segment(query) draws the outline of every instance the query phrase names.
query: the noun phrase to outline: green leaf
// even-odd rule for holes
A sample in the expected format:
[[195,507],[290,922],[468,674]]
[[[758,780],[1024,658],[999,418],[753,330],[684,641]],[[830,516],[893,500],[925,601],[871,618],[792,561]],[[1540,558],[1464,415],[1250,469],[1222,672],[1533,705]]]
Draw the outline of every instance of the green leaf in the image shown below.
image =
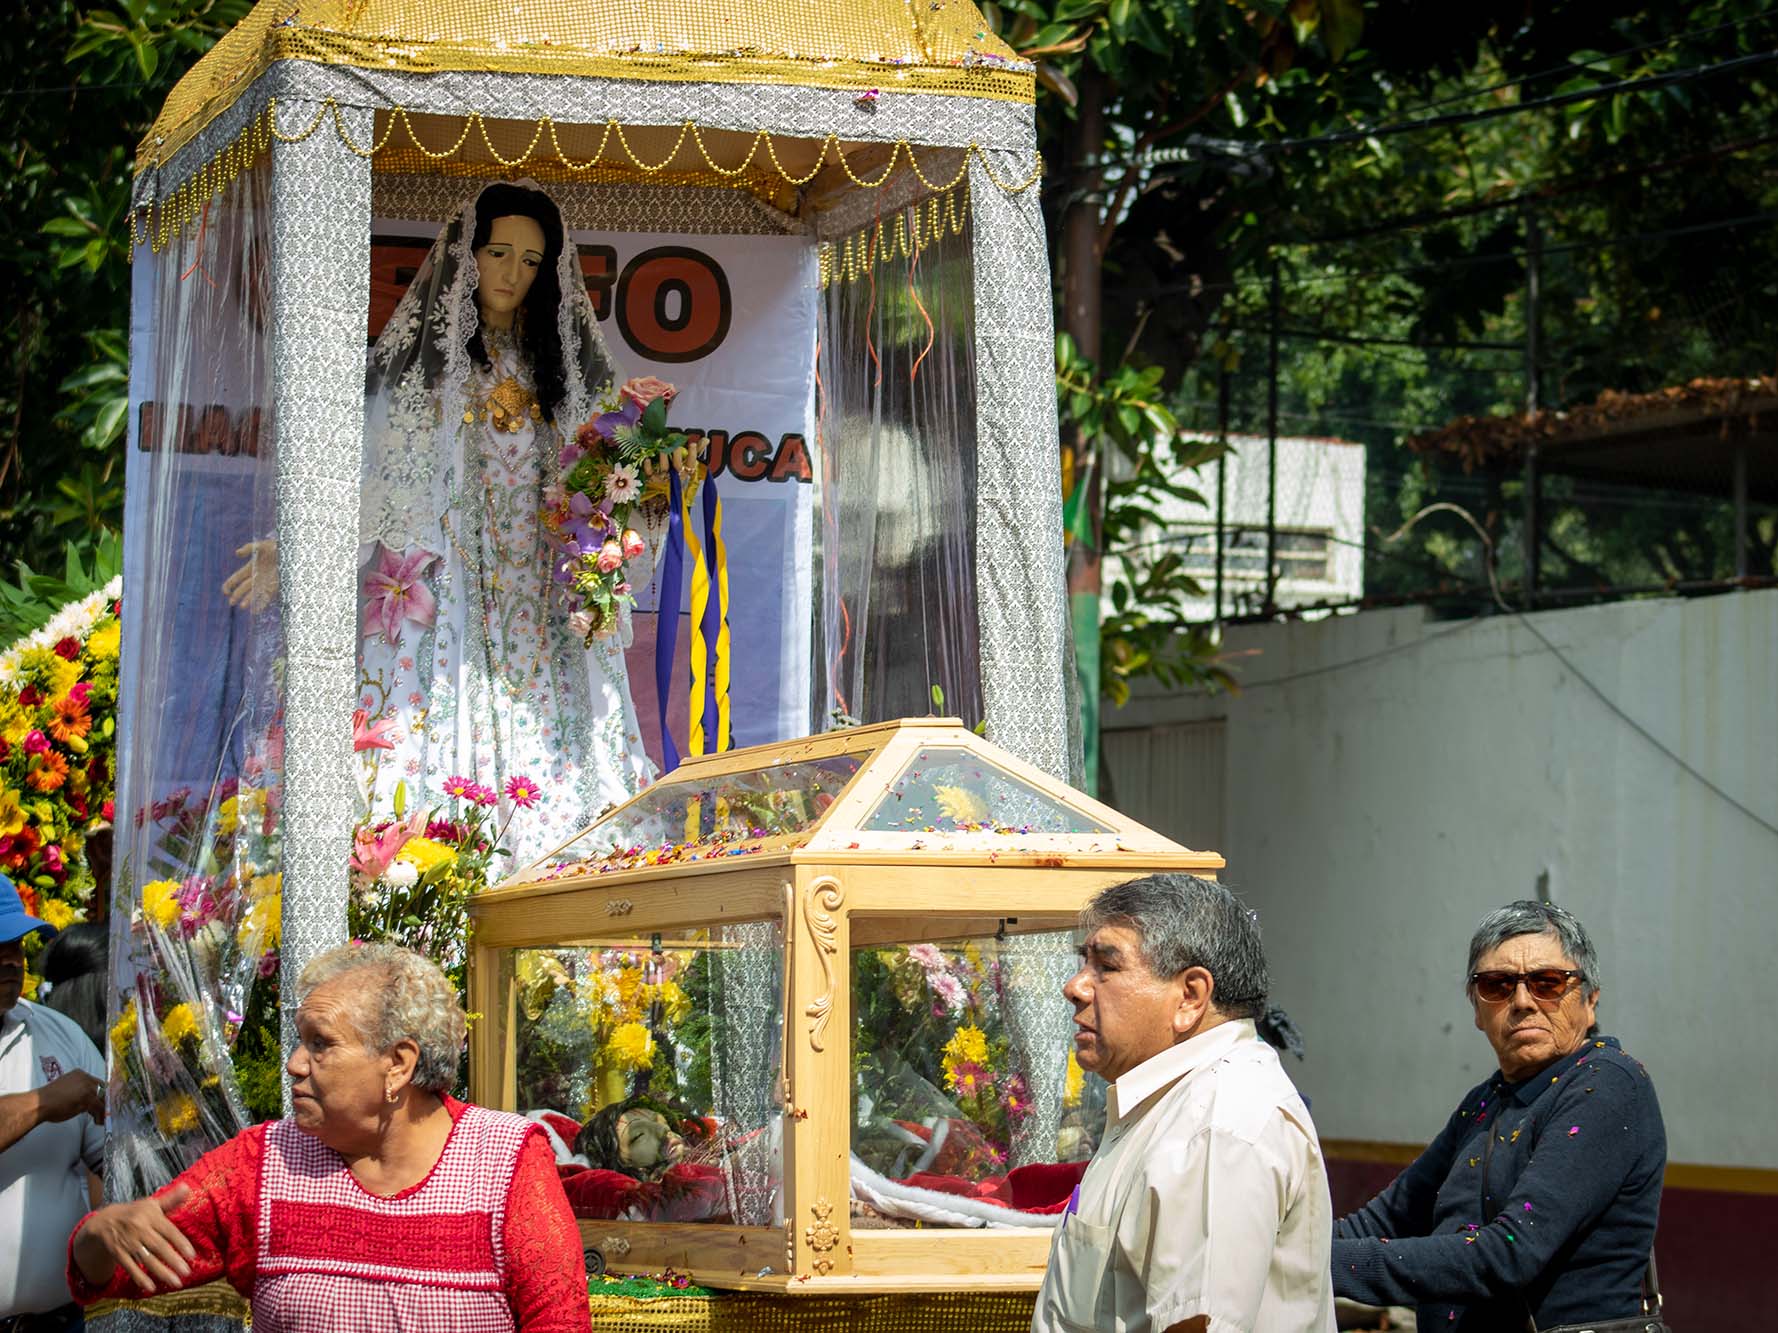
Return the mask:
[[93,422],[81,435],[83,447],[98,450],[107,449],[122,435],[127,421],[128,411],[128,397],[120,395],[109,399],[102,405]]
[[1364,17],[1363,0],[1320,0],[1323,23],[1323,35],[1328,47],[1329,53],[1337,63],[1356,47],[1364,30]]
[[664,395],[655,398],[642,413],[639,424],[650,433],[659,434],[665,431],[667,415],[667,403]]

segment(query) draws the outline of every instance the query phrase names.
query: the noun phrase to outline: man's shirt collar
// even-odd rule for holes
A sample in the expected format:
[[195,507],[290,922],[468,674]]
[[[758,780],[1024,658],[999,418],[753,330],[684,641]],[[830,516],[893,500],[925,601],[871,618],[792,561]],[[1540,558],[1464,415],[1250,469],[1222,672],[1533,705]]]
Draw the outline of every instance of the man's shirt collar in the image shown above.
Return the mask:
[[1227,1021],[1186,1041],[1168,1048],[1127,1072],[1109,1089],[1107,1106],[1109,1121],[1115,1124],[1158,1092],[1187,1075],[1220,1059],[1244,1040],[1257,1040],[1255,1025],[1250,1019],[1236,1019]]

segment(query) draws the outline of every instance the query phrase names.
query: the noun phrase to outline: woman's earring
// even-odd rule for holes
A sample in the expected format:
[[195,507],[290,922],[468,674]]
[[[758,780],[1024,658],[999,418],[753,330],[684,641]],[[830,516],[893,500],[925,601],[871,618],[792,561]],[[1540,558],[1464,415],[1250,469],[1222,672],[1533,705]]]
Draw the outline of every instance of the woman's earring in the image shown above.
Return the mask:
[[392,1087],[386,1087],[385,1092],[385,1102],[392,1105],[398,1103],[400,1099],[398,1091]]

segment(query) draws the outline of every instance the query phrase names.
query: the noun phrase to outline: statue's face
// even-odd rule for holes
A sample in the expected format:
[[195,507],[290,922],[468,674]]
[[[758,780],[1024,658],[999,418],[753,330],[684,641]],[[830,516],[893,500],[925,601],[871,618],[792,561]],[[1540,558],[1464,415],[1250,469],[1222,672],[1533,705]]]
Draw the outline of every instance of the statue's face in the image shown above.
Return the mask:
[[545,237],[541,225],[534,219],[522,216],[507,216],[494,219],[490,226],[488,242],[474,252],[478,273],[477,299],[485,323],[496,328],[510,327],[514,313],[523,303],[544,261]]
[[626,1166],[643,1171],[654,1171],[676,1162],[683,1153],[683,1140],[672,1131],[664,1116],[652,1110],[638,1108],[621,1115],[617,1128],[619,1157]]

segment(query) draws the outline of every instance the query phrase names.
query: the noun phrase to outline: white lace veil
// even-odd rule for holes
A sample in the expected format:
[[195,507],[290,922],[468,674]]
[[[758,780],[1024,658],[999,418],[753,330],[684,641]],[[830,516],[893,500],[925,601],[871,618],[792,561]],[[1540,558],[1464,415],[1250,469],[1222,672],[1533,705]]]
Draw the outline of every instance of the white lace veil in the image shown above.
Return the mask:
[[[461,429],[474,367],[466,345],[478,325],[477,270],[471,249],[477,226],[478,192],[446,223],[370,353],[366,389],[366,425],[360,543],[378,542],[394,552],[417,546],[442,555],[439,516],[447,512],[448,489],[462,462]],[[596,401],[608,391],[614,371],[586,289],[577,249],[563,225],[556,272],[559,294],[557,325],[562,352],[565,395],[553,414],[556,429],[565,438],[590,417]],[[543,448],[545,482],[557,479],[559,448]],[[520,181],[518,187],[544,193],[533,181]]]

